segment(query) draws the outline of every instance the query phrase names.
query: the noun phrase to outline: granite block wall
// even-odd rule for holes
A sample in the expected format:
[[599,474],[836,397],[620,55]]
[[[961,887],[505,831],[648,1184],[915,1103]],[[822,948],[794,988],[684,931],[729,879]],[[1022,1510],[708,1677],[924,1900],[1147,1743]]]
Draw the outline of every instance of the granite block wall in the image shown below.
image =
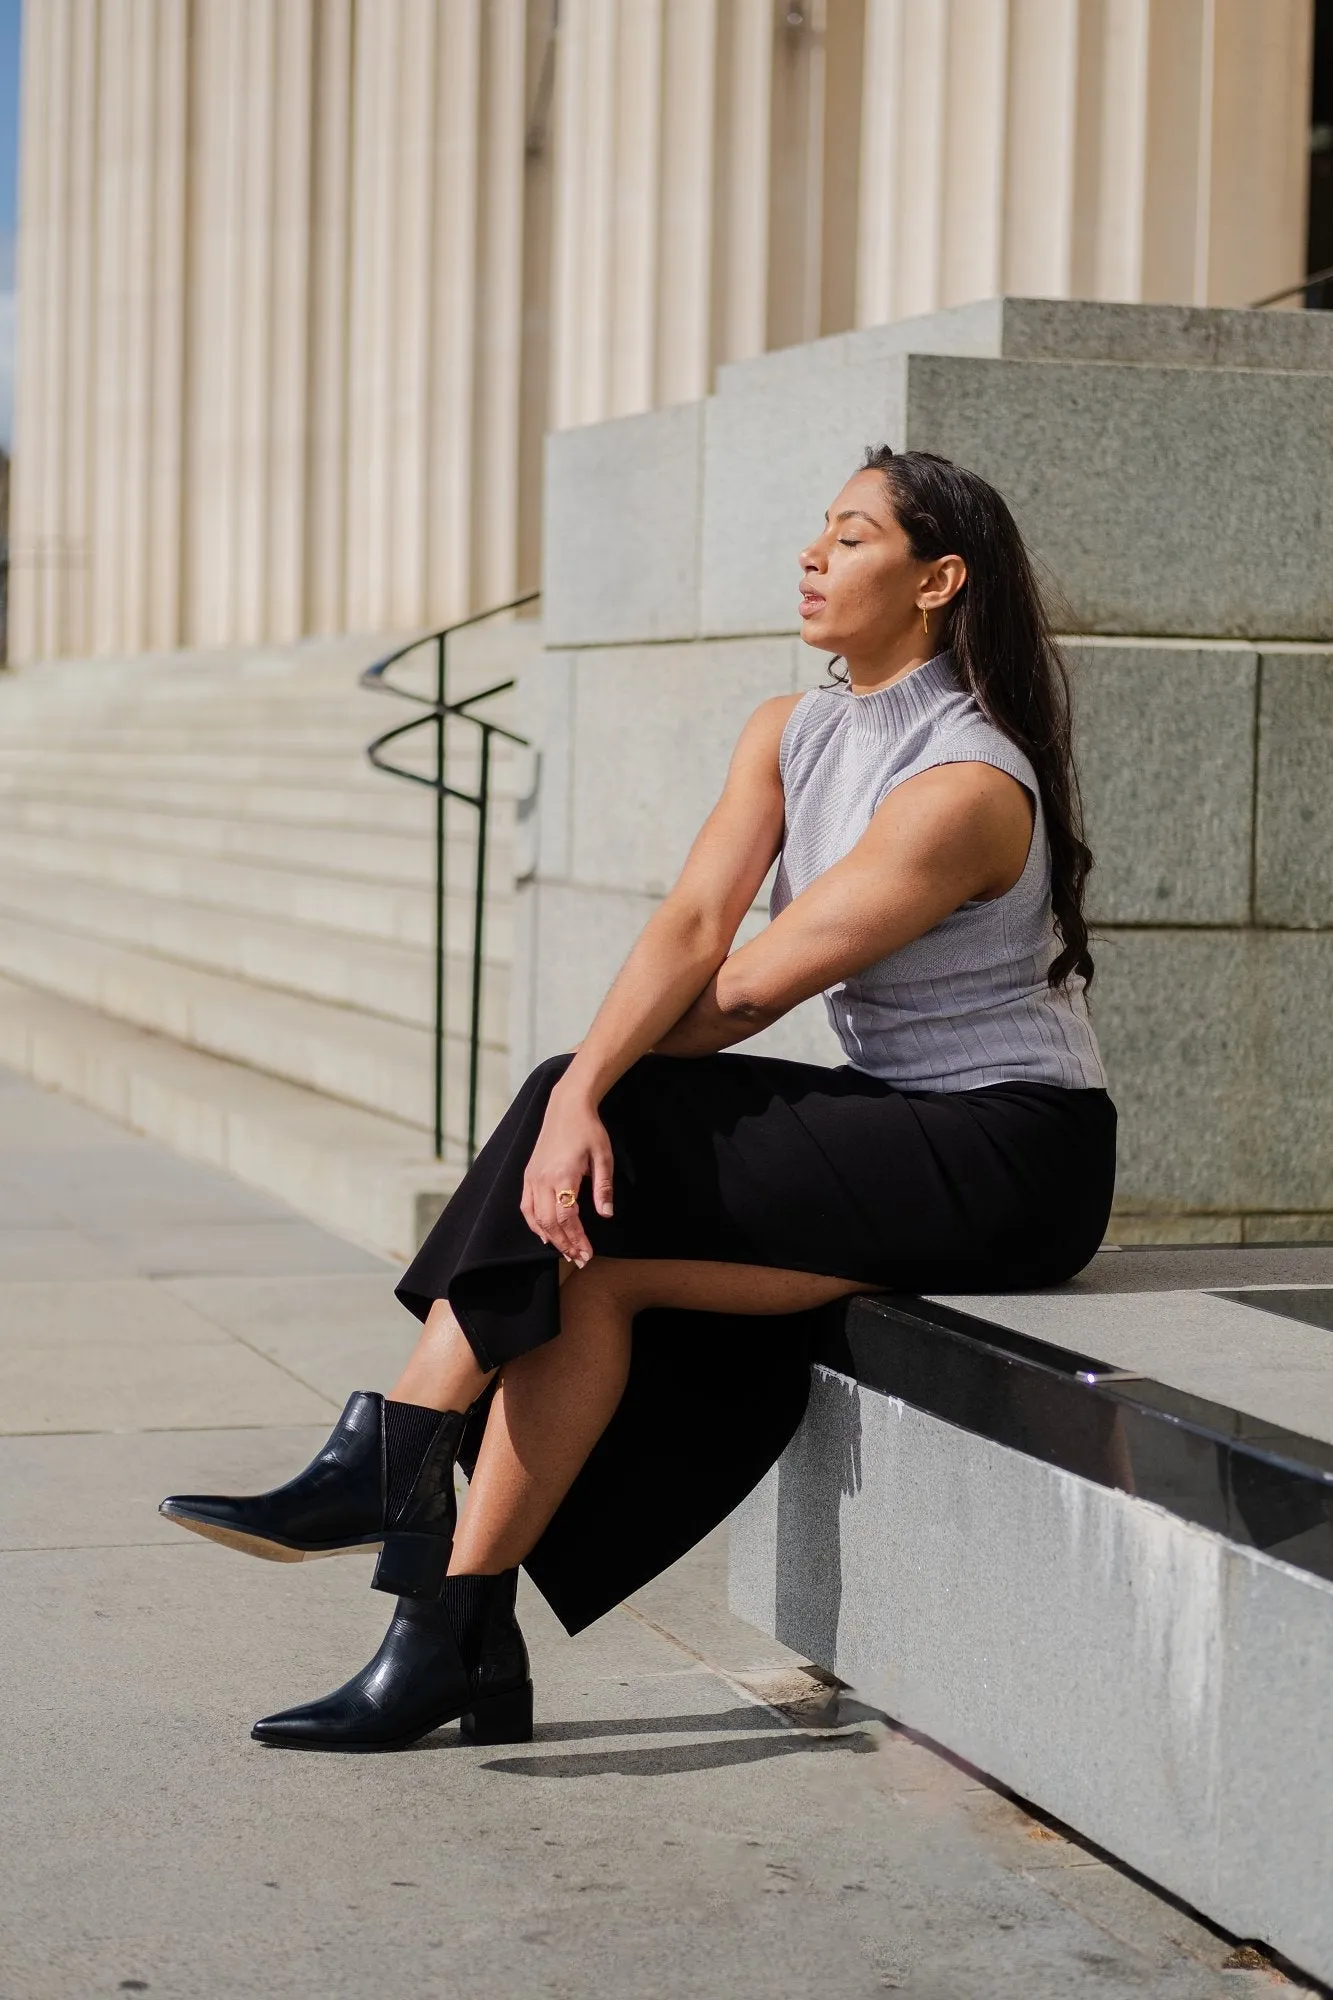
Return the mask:
[[[798,552],[868,441],[945,450],[994,479],[1010,499],[1063,603],[1093,870],[1088,899],[1098,969],[1091,999],[1122,1121],[1115,1241],[1333,1240],[1333,605],[1329,449],[1333,436],[1333,316],[997,300],[728,365],[705,402],[561,433],[547,440],[545,653],[523,676],[520,708],[542,754],[520,921],[513,1041],[516,1070],[577,1038],[646,915],[668,887],[717,792],[740,724],[765,696],[818,684],[827,664],[794,630]],[[819,1061],[842,1060],[815,1002],[753,1044]]]
[[731,1518],[731,1605],[735,1613],[836,1673],[906,1726],[918,1729],[1052,1813],[1238,1935],[1264,1939],[1318,1977],[1333,1978],[1333,1906],[1325,1890],[1333,1740],[1316,1722],[1327,1706],[1327,1652],[1333,1641],[1333,1585],[1139,1499],[1078,1477],[820,1368],[806,1420],[789,1450]]

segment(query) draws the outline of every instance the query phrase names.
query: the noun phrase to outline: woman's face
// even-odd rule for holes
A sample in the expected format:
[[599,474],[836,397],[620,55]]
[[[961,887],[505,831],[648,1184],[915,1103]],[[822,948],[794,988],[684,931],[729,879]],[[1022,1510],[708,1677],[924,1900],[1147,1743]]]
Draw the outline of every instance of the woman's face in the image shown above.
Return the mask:
[[863,469],[848,480],[829,508],[823,530],[801,553],[800,614],[804,641],[821,651],[851,657],[873,655],[913,636],[924,640],[922,608],[942,606],[962,582],[941,574],[947,564],[962,566],[958,557],[927,563],[912,557],[906,535],[894,516],[883,476],[874,469]]

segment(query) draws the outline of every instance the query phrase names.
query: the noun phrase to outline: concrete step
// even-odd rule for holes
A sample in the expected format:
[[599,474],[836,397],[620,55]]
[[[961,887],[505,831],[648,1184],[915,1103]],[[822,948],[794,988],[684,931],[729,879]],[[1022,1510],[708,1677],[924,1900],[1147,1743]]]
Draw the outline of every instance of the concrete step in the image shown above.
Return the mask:
[[17,782],[30,774],[55,770],[93,775],[113,769],[152,777],[301,785],[308,783],[380,793],[395,780],[370,766],[357,745],[349,748],[344,758],[299,760],[265,753],[261,740],[227,754],[207,747],[207,729],[189,733],[192,740],[180,749],[145,749],[137,733],[126,745],[49,742],[24,746],[16,744],[4,753],[3,764]]
[[[393,776],[377,770],[365,756],[363,744],[354,737],[324,742],[284,740],[260,729],[231,736],[204,717],[169,732],[138,727],[100,730],[95,741],[44,736],[25,739],[7,733],[3,748],[3,765],[14,772],[58,765],[67,754],[105,761],[129,755],[153,761],[167,772],[178,763],[193,775],[253,773],[281,780],[383,787]],[[433,768],[433,745],[424,734],[415,739],[400,740],[392,747],[392,760],[427,777]],[[475,790],[478,770],[478,747],[474,739],[448,745],[448,762],[459,783]],[[506,790],[508,755],[492,753],[492,788]]]
[[[80,842],[131,844],[152,849],[259,860],[406,885],[434,883],[434,841],[425,829],[348,828],[335,822],[300,825],[254,817],[99,802],[45,799],[21,793],[0,796],[0,827],[55,835]],[[472,866],[467,856],[449,855],[453,875],[462,887]],[[491,828],[498,866],[504,867],[504,845],[500,828]],[[471,836],[471,826],[448,831]]]
[[[0,883],[0,912],[16,921],[143,951],[151,955],[419,1027],[431,1025],[434,1011],[434,957],[430,950],[270,918],[212,908],[70,876],[10,873]],[[470,905],[460,901],[449,907],[450,933],[457,945],[446,957],[446,1012],[450,1023],[464,1023],[470,1004]],[[509,967],[488,953],[483,984],[483,1033],[498,1046],[506,1039]]]
[[319,780],[249,781],[227,774],[185,777],[175,772],[170,761],[128,756],[108,758],[56,752],[19,770],[6,766],[0,745],[0,799],[22,798],[199,811],[208,814],[258,818],[285,825],[336,824],[346,827],[368,826],[412,833],[423,840],[433,837],[434,800],[426,789],[372,773],[373,782]]
[[[103,846],[62,836],[0,826],[0,880],[21,873],[67,875],[210,907],[226,908],[429,949],[433,944],[433,898],[426,885],[405,886],[364,876],[318,872],[275,862],[250,861],[126,845]],[[487,901],[486,945],[488,953],[506,962],[512,953],[512,899],[495,890]],[[468,857],[455,851],[449,856],[451,883],[461,898],[468,892]],[[505,882],[501,857],[491,879],[497,886]]]
[[[403,646],[411,635],[383,634],[103,657],[92,660],[78,657],[27,664],[5,674],[14,698],[44,706],[68,699],[79,707],[97,699],[120,706],[156,699],[185,702],[231,689],[248,705],[328,691],[333,698],[350,694],[388,708],[398,706],[383,690],[358,690],[359,675],[366,666]],[[520,663],[542,647],[541,622],[533,618],[491,621],[454,634],[448,643],[448,693],[452,699],[512,675]],[[422,646],[392,668],[393,682],[425,693],[434,689],[434,649]]]
[[0,977],[0,1060],[186,1155],[217,1166],[289,1203],[295,1210],[379,1254],[404,1261],[462,1173],[461,1161],[434,1162],[421,1130],[144,1031],[74,1001]]
[[[341,1101],[377,1111],[403,1124],[429,1130],[432,1118],[433,1037],[429,1030],[202,970],[143,952],[51,929],[37,922],[0,914],[0,972],[196,1050],[246,1065]],[[468,1056],[464,1015],[447,1038],[445,1085],[448,1129],[461,1140],[465,1131]],[[483,1047],[481,1065],[482,1108],[492,1123],[507,1103],[507,1055],[503,1045]]]
[[[0,676],[0,986],[6,1059],[196,1156],[213,1159],[370,1246],[404,1254],[416,1244],[419,1195],[433,1213],[451,1179],[427,1160],[434,1066],[434,794],[371,767],[365,744],[415,714],[412,704],[357,688],[357,673],[392,643],[374,638],[104,661],[59,662]],[[507,1102],[508,963],[512,952],[517,800],[532,787],[533,757],[497,744],[493,762],[481,1065],[483,1134]],[[476,815],[452,801],[447,815],[446,1116],[458,1157],[466,1113]],[[542,637],[534,622],[476,631],[451,644],[448,695],[456,700],[514,676]],[[480,769],[480,733],[464,722],[448,725],[450,782],[475,790]],[[393,759],[424,778],[433,771],[434,727],[429,725],[393,745]],[[435,665],[429,651],[394,670],[403,685],[431,695]],[[513,697],[487,703],[489,720],[512,719]]]
[[[0,917],[18,924],[145,952],[148,956],[413,1027],[430,1028],[434,1018],[434,952],[226,910],[208,909],[70,877],[26,876],[0,882]],[[459,945],[445,956],[445,1013],[450,1030],[462,1032],[472,1005],[468,910],[450,930]],[[490,956],[483,960],[482,1023],[484,1040],[499,1047],[508,1035],[509,965]]]
[[[255,786],[299,794],[320,790],[351,800],[399,798],[400,805],[387,810],[406,812],[406,800],[418,816],[430,809],[433,754],[424,742],[415,748],[394,745],[394,760],[426,783],[417,784],[373,768],[358,749],[344,755],[268,754],[259,742],[227,750],[213,745],[209,729],[203,724],[178,746],[153,748],[138,731],[122,742],[14,744],[0,743],[0,788],[10,792],[67,788],[76,782],[84,797],[117,796],[133,783],[242,787]],[[496,754],[492,761],[491,792],[495,800],[523,797],[532,789],[533,760],[527,753]],[[478,790],[478,765],[471,746],[449,751],[450,784],[469,792]]]

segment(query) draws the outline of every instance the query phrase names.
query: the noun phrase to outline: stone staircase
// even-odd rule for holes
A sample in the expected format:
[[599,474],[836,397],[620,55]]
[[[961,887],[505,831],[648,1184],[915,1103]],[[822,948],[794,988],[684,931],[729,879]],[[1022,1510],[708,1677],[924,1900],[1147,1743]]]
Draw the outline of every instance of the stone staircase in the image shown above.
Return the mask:
[[[465,1137],[474,823],[466,808],[451,805],[447,824],[445,1162],[433,1160],[433,794],[369,766],[364,744],[411,711],[357,685],[358,673],[393,641],[333,639],[265,649],[55,663],[0,675],[0,1060],[190,1155],[226,1168],[351,1238],[397,1258],[409,1253],[461,1170]],[[485,940],[480,1108],[483,1135],[508,1100],[508,985],[512,953],[516,792],[531,781],[522,752],[496,758]],[[450,644],[451,700],[514,674],[540,641],[534,619],[460,633]],[[474,730],[450,724],[450,776],[465,787],[475,782]],[[430,748],[425,730],[392,753],[424,772]],[[429,658],[399,674],[425,692]],[[512,724],[502,695],[487,711]]]

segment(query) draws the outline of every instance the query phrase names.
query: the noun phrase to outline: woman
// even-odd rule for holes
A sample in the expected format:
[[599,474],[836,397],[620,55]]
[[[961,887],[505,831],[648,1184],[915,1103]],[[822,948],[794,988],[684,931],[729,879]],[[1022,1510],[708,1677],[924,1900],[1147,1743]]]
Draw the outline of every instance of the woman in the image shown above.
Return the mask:
[[[1003,499],[979,477],[934,455],[874,448],[800,558],[802,637],[845,664],[829,686],[763,703],[742,730],[721,797],[574,1054],[543,1063],[529,1077],[396,1289],[424,1331],[390,1394],[355,1393],[320,1456],[289,1484],[257,1498],[173,1497],[162,1510],[195,1532],[279,1560],[378,1545],[375,1584],[400,1600],[375,1660],[334,1694],[256,1723],[257,1739],[293,1748],[395,1749],[456,1718],[474,1742],[526,1740],[533,1696],[513,1603],[522,1563],[572,1633],[612,1606],[721,1520],[782,1451],[804,1411],[818,1310],[858,1290],[963,1291],[1060,1283],[1085,1265],[1102,1239],[1113,1191],[1116,1122],[1084,996],[1092,971],[1081,901],[1088,866],[1070,751],[1067,685],[1021,539]],[[821,990],[849,1064],[833,1069],[728,1051]],[[737,950],[735,933],[777,857],[769,927]],[[455,1521],[454,1460],[471,1474],[462,1520]]]

